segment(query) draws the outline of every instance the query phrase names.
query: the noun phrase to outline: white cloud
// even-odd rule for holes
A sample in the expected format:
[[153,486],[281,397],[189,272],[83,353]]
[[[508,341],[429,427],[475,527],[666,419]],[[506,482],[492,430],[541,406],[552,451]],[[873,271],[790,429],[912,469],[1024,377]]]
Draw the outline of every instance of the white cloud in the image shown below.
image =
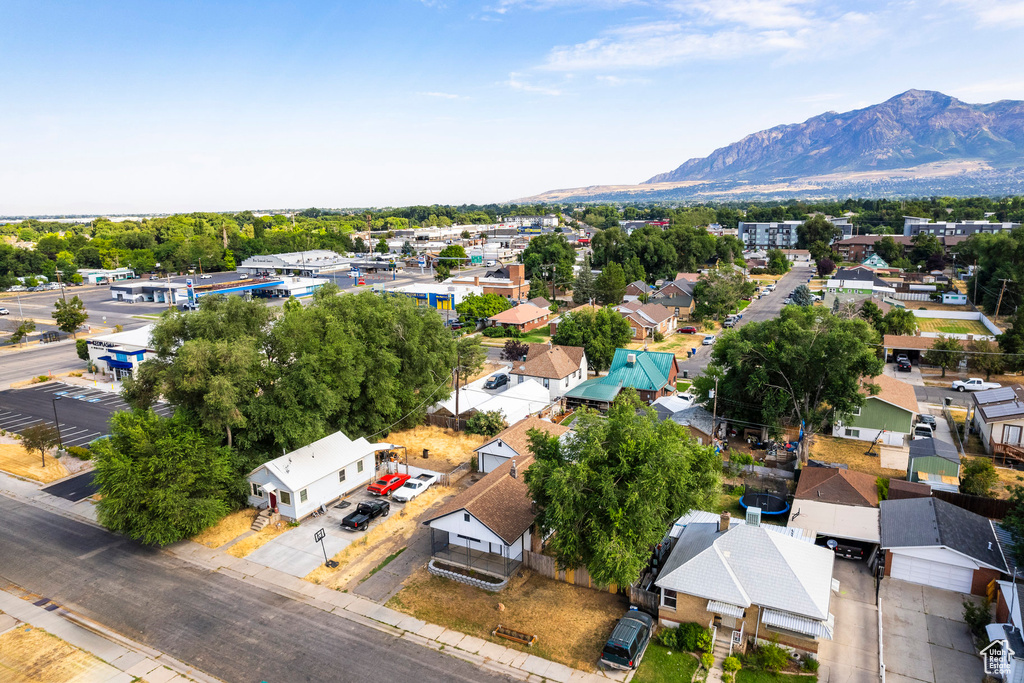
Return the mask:
[[429,97],[452,100],[465,99],[464,96],[449,93],[432,91],[426,92],[418,92],[417,95],[422,96]]
[[635,84],[646,84],[650,83],[650,79],[629,77],[624,77],[613,75],[597,75],[596,80],[610,86],[621,86]]
[[551,87],[533,84],[526,81],[521,73],[511,72],[505,84],[509,87],[516,90],[553,96],[558,96],[562,94],[560,89]]
[[808,0],[711,0],[710,1],[675,3],[676,8],[684,11],[704,13],[710,20],[726,23],[737,24],[759,29],[796,28],[806,27],[813,23],[813,18],[807,10]]
[[963,7],[975,15],[979,26],[984,27],[1011,28],[1024,25],[1024,1],[1018,0],[953,0],[954,3]]

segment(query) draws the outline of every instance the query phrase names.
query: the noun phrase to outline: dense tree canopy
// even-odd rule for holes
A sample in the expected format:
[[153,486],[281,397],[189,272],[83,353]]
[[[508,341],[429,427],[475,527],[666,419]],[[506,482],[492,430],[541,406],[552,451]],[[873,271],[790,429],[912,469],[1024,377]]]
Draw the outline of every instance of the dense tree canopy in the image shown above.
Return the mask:
[[507,298],[497,294],[491,293],[479,295],[471,292],[463,298],[461,302],[456,305],[456,309],[461,319],[473,321],[480,318],[489,318],[510,308],[511,304]]
[[554,233],[539,235],[530,240],[521,257],[527,279],[542,279],[546,281],[554,279],[557,284],[571,285],[573,268],[575,261],[575,251],[562,234]]
[[574,423],[575,438],[563,442],[534,430],[529,436],[536,459],[523,476],[540,511],[537,521],[542,535],[553,532],[548,545],[562,567],[585,566],[596,582],[627,586],[636,580],[650,557],[650,548],[660,540],[673,520],[690,509],[714,510],[720,494],[720,460],[711,447],[697,445],[680,426],[670,420],[659,421],[654,411],[643,405],[631,389],[620,396],[604,419],[585,409]]
[[746,279],[742,272],[727,267],[712,270],[706,274],[701,276],[694,286],[693,295],[695,303],[694,317],[698,320],[713,319],[723,319],[734,312],[742,299],[753,295],[756,285]]
[[594,281],[595,294],[598,302],[604,305],[615,305],[622,302],[628,283],[622,267],[618,263],[612,262],[605,266],[601,273]]
[[596,371],[607,370],[610,366],[616,348],[623,347],[631,340],[632,329],[623,317],[612,308],[606,307],[596,311],[584,309],[563,314],[552,339],[552,344],[584,347],[590,368]]

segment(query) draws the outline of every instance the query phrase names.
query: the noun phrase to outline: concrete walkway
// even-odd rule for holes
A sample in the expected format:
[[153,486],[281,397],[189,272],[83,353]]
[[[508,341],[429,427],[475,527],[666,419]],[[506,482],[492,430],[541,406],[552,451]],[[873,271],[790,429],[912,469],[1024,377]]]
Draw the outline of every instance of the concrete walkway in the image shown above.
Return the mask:
[[[559,683],[606,683],[610,680],[628,683],[635,672],[603,671],[596,673],[585,672],[515,649],[431,624],[349,593],[344,593],[314,584],[273,568],[215,550],[191,541],[182,541],[165,549],[181,560],[250,584],[282,597],[296,601],[383,632],[473,663],[484,669],[525,681],[555,681]],[[95,524],[95,512],[88,514],[79,506],[88,502],[73,504],[40,491],[38,485],[0,473],[0,494],[50,510],[59,514]]]

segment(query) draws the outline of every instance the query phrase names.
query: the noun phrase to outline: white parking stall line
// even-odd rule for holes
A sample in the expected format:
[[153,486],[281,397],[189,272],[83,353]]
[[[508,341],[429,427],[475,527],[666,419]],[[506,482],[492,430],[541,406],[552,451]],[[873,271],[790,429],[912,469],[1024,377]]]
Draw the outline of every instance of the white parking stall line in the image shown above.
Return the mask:
[[37,422],[44,422],[44,420],[34,417],[22,419],[14,423],[3,425],[3,428],[10,431],[16,431],[28,427]]
[[64,443],[66,447],[77,446],[88,443],[100,436],[100,432],[92,432],[69,440],[64,438]]
[[62,438],[66,439],[76,437],[74,436],[79,436],[90,431],[88,429],[78,428],[73,428],[71,429],[62,429],[61,434]]
[[36,391],[47,393],[55,393],[64,390],[68,387],[62,383],[59,383],[52,386],[42,387],[36,388]]
[[16,413],[13,411],[6,411],[0,410],[0,419],[5,419],[3,418],[15,415],[20,415],[20,413]]

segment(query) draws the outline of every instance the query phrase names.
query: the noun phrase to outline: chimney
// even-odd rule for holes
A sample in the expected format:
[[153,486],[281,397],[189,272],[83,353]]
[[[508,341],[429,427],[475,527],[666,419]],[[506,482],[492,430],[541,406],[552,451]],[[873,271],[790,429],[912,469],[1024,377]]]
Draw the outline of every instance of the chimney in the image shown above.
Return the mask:
[[730,512],[726,511],[721,514],[719,524],[719,532],[724,532],[728,531],[730,526],[731,521],[731,517]]
[[513,458],[511,462],[511,466],[510,473],[512,478],[515,479],[517,478],[517,467],[515,459]]
[[474,276],[474,283],[473,281],[474,286],[478,286],[479,284],[479,280],[480,280],[479,276]]
[[628,354],[627,355],[627,363],[629,366],[633,366],[635,364],[636,360],[636,354],[634,353],[630,353]]

